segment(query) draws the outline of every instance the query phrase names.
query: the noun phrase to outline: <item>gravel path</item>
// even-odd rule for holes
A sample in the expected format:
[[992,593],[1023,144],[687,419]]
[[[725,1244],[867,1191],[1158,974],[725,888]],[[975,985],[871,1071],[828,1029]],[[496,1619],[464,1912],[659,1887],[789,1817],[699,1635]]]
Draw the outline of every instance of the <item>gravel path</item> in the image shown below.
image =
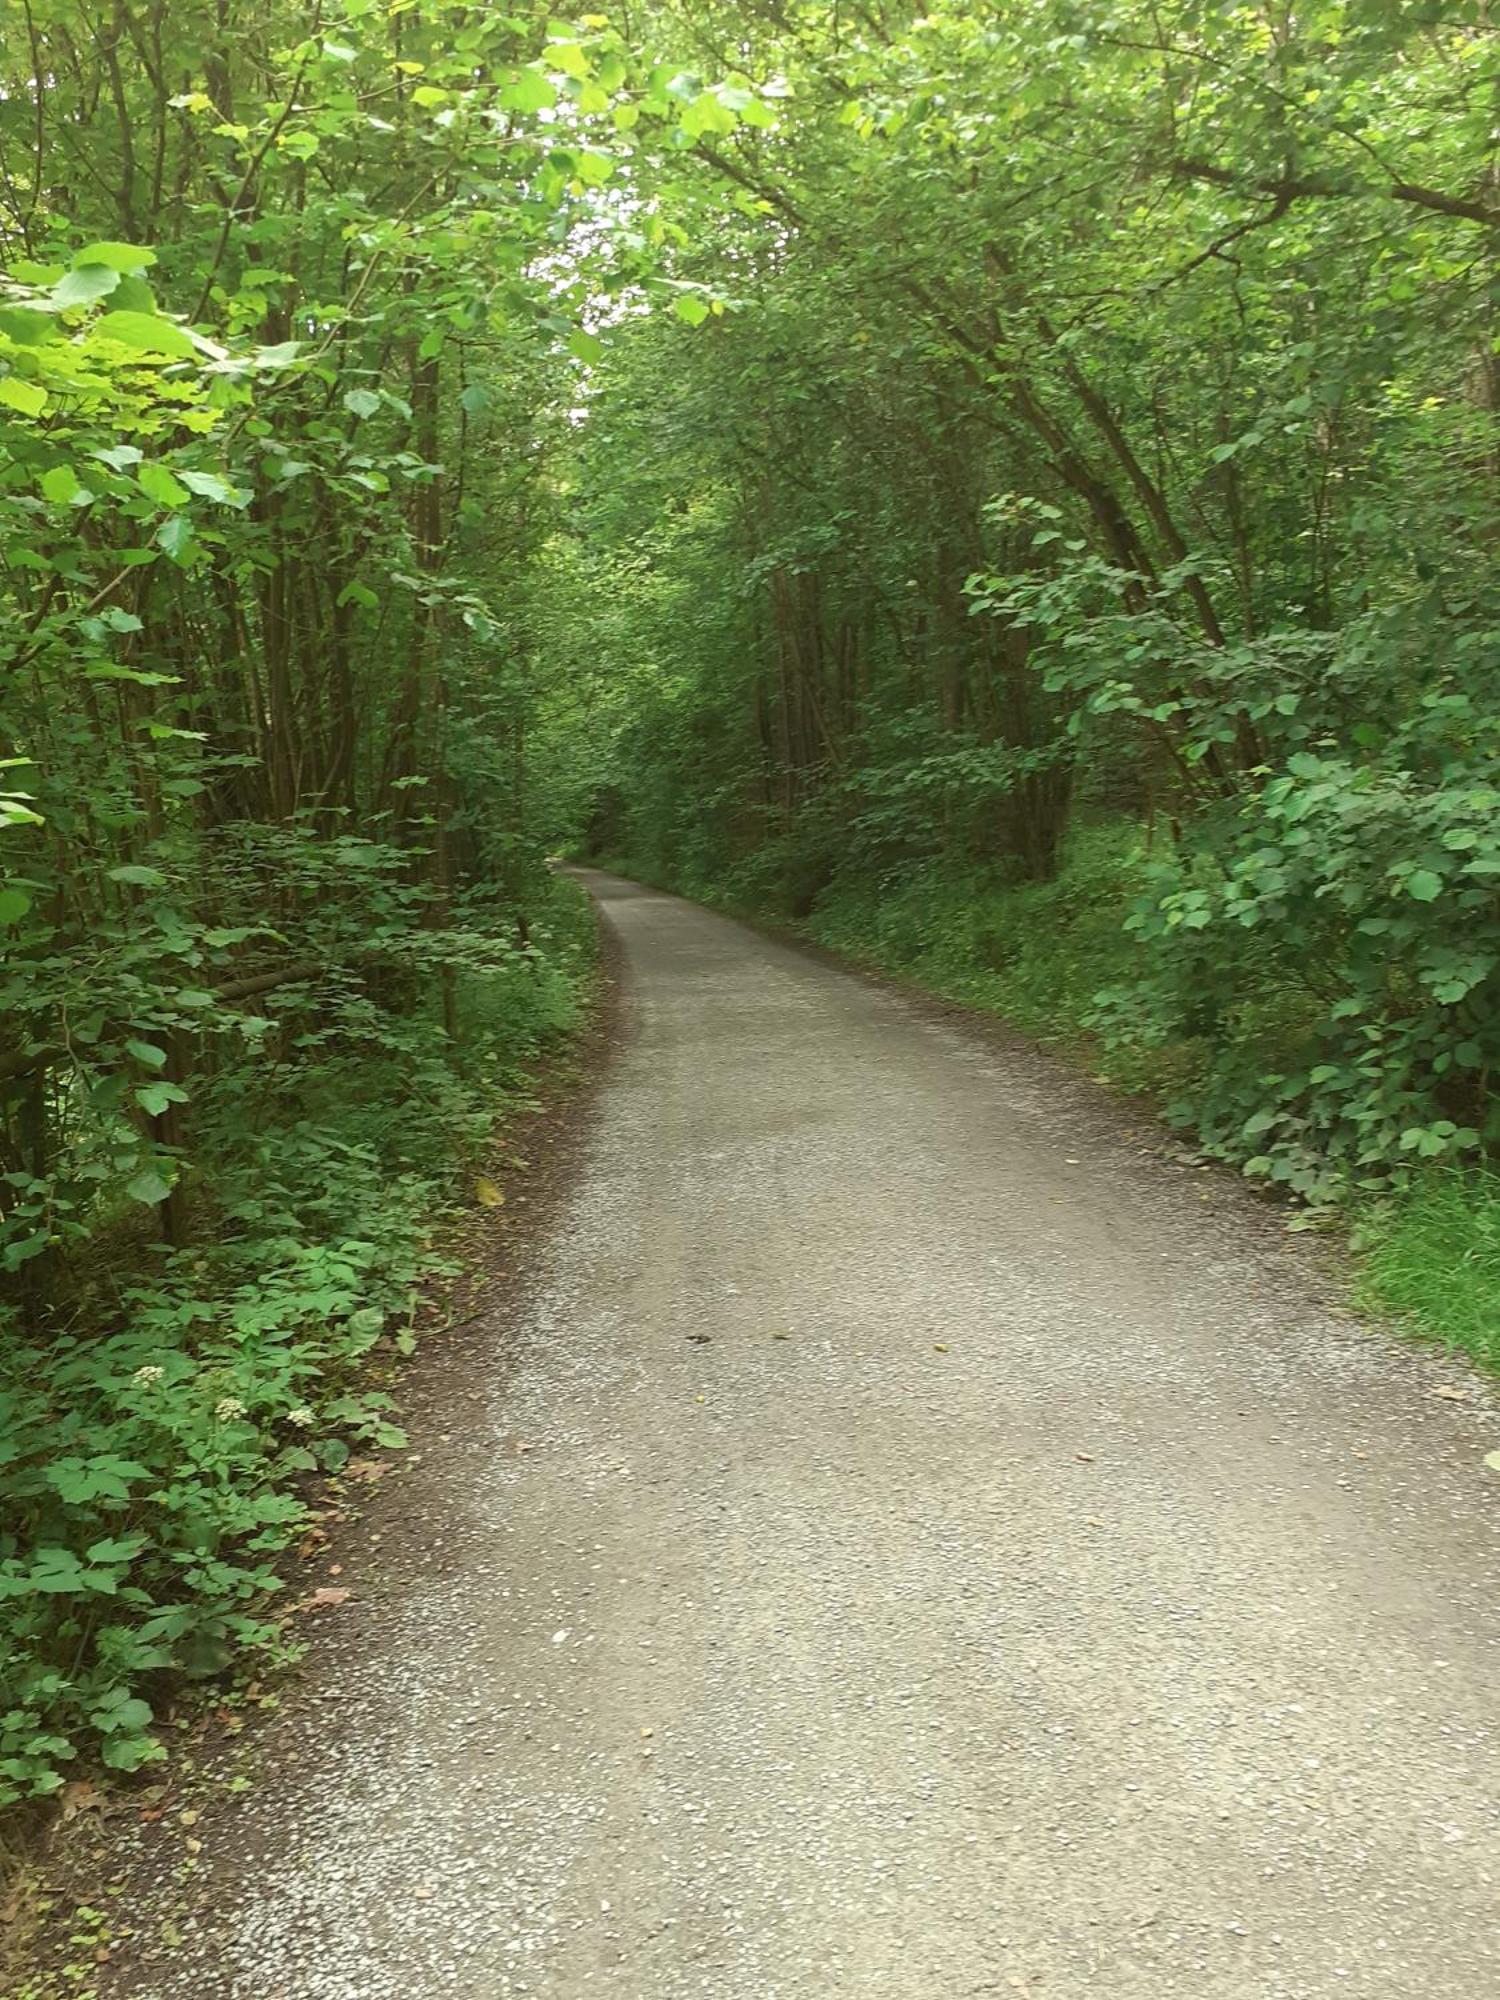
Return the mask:
[[139,1909],[147,1949],[100,1990],[160,2000],[492,2000],[521,1993],[561,2000],[940,2000],[978,1994],[1205,2000],[1480,2000],[1500,1994],[1495,1476],[1481,1462],[1500,1439],[1493,1397],[1455,1368],[1360,1326],[1320,1296],[1318,1253],[1219,1173],[1201,1173],[1099,1092],[1050,1062],[677,900],[590,876],[624,949],[628,1023],[582,1172],[543,1244],[523,1323],[488,1328],[491,1361],[420,1431],[421,1476],[387,1481],[373,1518],[407,1554],[362,1557],[299,1699],[263,1753],[276,1775],[210,1817],[189,1881]]

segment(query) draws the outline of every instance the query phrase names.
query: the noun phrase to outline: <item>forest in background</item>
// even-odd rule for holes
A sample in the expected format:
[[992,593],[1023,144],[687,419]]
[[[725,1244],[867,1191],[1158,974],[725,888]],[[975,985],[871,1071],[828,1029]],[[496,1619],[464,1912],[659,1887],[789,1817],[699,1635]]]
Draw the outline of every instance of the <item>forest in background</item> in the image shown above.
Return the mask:
[[0,1455],[0,1804],[53,1793],[91,1756],[125,1773],[155,1761],[172,1688],[292,1646],[274,1565],[304,1529],[310,1480],[400,1438],[370,1366],[405,1352],[436,1225],[589,982],[589,918],[545,856],[570,844],[1084,1043],[1103,1072],[1155,1094],[1200,1146],[1324,1212],[1362,1213],[1383,1294],[1495,1360],[1500,1218],[1482,1163],[1494,1144],[1500,935],[1496,46],[1488,0],[994,0],[994,5],[656,4],[562,18],[426,0],[19,0],[0,49]]
[[785,80],[775,128],[704,141],[703,198],[683,268],[725,288],[733,309],[698,335],[654,319],[614,339],[582,442],[574,549],[580,602],[612,607],[580,624],[619,718],[590,841],[625,867],[735,907],[797,921],[820,940],[1081,1046],[1104,1075],[1150,1093],[1201,1148],[1322,1213],[1358,1214],[1384,1295],[1492,1361],[1499,1359],[1500,1215],[1488,1178],[1421,1171],[1483,1158],[1500,1134],[1492,1077],[1500,1050],[1497,309],[1497,48],[1490,6],[1439,1],[1155,5],[1043,0],[1032,6],[691,11],[699,63],[748,46],[753,75]]

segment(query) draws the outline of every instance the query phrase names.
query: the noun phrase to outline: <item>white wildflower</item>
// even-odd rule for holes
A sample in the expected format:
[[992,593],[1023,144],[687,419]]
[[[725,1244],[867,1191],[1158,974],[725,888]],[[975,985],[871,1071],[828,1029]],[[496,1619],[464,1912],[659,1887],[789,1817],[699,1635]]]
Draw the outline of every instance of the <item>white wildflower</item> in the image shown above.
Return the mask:
[[246,1414],[246,1406],[240,1401],[232,1397],[224,1397],[215,1405],[214,1414],[218,1421],[227,1423]]
[[136,1385],[144,1388],[155,1385],[164,1379],[164,1368],[159,1365],[149,1364],[139,1367],[134,1373],[132,1379]]
[[310,1428],[316,1423],[315,1412],[307,1406],[303,1405],[288,1412],[287,1417],[288,1422],[300,1428]]

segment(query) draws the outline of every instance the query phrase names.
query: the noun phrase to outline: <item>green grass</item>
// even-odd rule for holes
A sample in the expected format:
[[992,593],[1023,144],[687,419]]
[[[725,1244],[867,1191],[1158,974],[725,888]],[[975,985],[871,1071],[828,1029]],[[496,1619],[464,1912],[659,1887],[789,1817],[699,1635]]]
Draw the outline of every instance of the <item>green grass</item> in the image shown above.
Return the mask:
[[1198,1054],[1191,1044],[1112,1036],[1106,1046],[1094,1029],[1095,1004],[1101,989],[1127,983],[1136,969],[1137,947],[1122,924],[1140,888],[1147,852],[1139,829],[1118,822],[1076,830],[1061,874],[1049,883],[1011,883],[989,872],[931,868],[902,880],[880,884],[834,883],[802,927],[814,940],[859,962],[906,977],[943,998],[1001,1016],[1030,1035],[1063,1048],[1124,1089],[1164,1096],[1180,1089]]
[[1466,1354],[1490,1370],[1500,1372],[1500,1175],[1487,1168],[1438,1172],[1415,1183],[1365,1218],[1358,1232],[1364,1275],[1364,1303],[1399,1314],[1419,1334]]

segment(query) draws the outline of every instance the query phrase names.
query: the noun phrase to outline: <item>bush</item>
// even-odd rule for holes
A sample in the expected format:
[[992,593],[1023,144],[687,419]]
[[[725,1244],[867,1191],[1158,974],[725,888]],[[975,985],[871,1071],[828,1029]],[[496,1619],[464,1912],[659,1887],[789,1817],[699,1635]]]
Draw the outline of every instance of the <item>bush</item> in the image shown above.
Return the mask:
[[340,1471],[354,1450],[400,1447],[387,1396],[370,1384],[369,1355],[389,1332],[396,1351],[410,1353],[417,1286],[442,1265],[432,1233],[462,1160],[474,1158],[541,1048],[572,1024],[593,933],[584,900],[563,883],[525,950],[491,936],[482,964],[458,977],[459,1041],[448,1041],[432,987],[413,1013],[387,1013],[365,996],[347,998],[289,1062],[232,1065],[212,1083],[194,1129],[213,1227],[199,1247],[143,1253],[138,1241],[104,1243],[112,1303],[101,1285],[71,1303],[79,1323],[67,1329],[9,1307],[0,1334],[0,1805],[57,1790],[69,1766],[95,1753],[114,1770],[132,1771],[164,1754],[151,1724],[165,1676],[213,1676],[247,1653],[273,1657],[286,1648],[275,1560],[301,1530],[308,1477]]

